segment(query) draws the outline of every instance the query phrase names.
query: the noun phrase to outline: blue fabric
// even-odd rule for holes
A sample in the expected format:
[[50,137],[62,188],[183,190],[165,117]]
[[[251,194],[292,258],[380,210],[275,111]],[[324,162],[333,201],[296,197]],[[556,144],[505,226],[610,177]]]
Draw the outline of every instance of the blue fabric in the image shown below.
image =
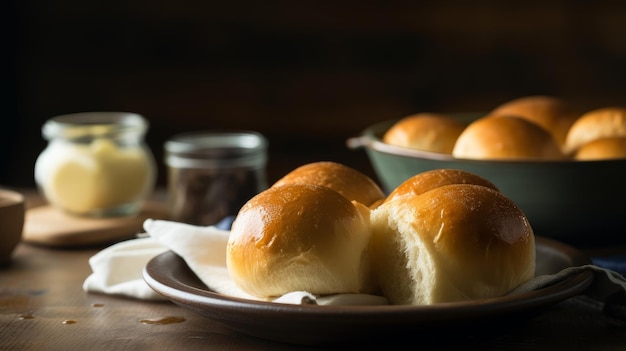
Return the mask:
[[230,230],[232,223],[234,220],[236,216],[227,216],[215,224],[216,227],[223,230]]
[[592,263],[600,267],[608,269],[616,272],[626,277],[626,254],[620,254],[622,255],[617,255],[601,257],[592,257]]

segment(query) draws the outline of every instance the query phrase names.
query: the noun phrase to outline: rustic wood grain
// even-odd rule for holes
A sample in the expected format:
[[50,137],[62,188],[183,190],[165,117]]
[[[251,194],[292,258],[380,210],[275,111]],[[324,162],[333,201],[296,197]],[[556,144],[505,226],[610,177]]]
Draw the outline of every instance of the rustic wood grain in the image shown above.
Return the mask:
[[[232,350],[286,350],[306,348],[257,339],[236,333],[190,311],[169,302],[148,302],[122,297],[88,293],[82,291],[82,282],[91,273],[88,264],[89,257],[96,253],[98,249],[64,250],[21,244],[15,253],[11,265],[0,269],[0,350],[204,350],[209,349]],[[606,318],[595,304],[579,300],[571,299],[555,306],[532,318],[520,321],[493,333],[473,339],[455,339],[453,335],[442,335],[439,347],[462,347],[466,350],[616,350],[626,345],[626,323]],[[169,317],[180,318],[181,322],[165,324],[144,324],[141,320],[157,320]]]

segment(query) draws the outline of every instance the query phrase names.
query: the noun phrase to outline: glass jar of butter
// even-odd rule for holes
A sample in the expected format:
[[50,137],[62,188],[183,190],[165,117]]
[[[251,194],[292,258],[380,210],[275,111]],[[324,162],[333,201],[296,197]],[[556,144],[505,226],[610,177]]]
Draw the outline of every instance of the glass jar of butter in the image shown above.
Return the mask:
[[48,143],[35,162],[35,180],[40,191],[50,204],[64,211],[75,215],[104,217],[129,215],[137,213],[153,189],[156,178],[156,166],[152,153],[143,140],[148,128],[148,123],[141,115],[123,112],[86,112],[58,116],[48,120],[42,127],[42,134]]

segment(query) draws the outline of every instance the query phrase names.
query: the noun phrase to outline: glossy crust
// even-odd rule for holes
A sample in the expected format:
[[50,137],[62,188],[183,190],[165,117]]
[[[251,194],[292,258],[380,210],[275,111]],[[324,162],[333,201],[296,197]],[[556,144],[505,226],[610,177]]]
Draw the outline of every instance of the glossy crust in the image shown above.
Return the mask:
[[473,184],[485,186],[493,189],[498,190],[496,186],[490,181],[476,174],[467,171],[455,169],[437,169],[433,170],[427,171],[418,174],[405,181],[395,188],[387,197],[384,202],[391,201],[399,197],[406,196],[412,196],[419,195],[425,192],[444,185],[457,184]]
[[472,122],[458,138],[453,151],[453,156],[457,158],[473,159],[510,160],[528,159],[547,160],[563,159],[564,155],[551,134],[536,124],[522,118],[507,116],[486,116]]
[[382,293],[394,304],[428,304],[479,299],[502,296],[534,276],[535,266],[535,243],[533,231],[526,217],[516,205],[501,193],[483,186],[467,184],[453,184],[439,187],[417,196],[402,197],[384,204],[372,211],[371,217],[373,232],[371,247],[374,274],[380,285]]
[[593,140],[610,137],[626,137],[626,108],[618,107],[604,107],[606,108],[595,109],[584,114],[573,124],[568,133],[565,148],[566,153],[575,153],[578,148],[587,143]]
[[410,115],[400,120],[387,130],[383,137],[382,141],[391,145],[433,152],[450,154],[458,137],[465,127],[462,123],[446,115],[431,113],[418,113],[420,114]]
[[266,298],[274,297],[295,291],[307,291],[314,294],[354,293],[367,291],[368,278],[366,249],[370,238],[369,209],[363,205],[348,200],[337,192],[326,187],[310,184],[290,184],[267,189],[250,200],[242,207],[233,223],[227,247],[227,265],[230,275],[241,289],[255,296]]
[[538,95],[521,97],[504,103],[492,110],[490,115],[518,116],[537,124],[550,132],[560,146],[564,145],[568,131],[571,126],[580,115],[577,111],[570,106],[565,100],[552,96]]
[[575,160],[598,160],[615,159],[626,158],[626,137],[608,137],[593,140],[581,146],[576,152],[574,156]]
[[356,201],[366,206],[369,206],[380,200],[384,199],[385,195],[383,191],[374,180],[357,170],[339,163],[328,161],[321,161],[303,165],[290,172],[273,184],[273,187],[297,183],[313,184],[325,186],[334,190],[345,196],[347,199]]

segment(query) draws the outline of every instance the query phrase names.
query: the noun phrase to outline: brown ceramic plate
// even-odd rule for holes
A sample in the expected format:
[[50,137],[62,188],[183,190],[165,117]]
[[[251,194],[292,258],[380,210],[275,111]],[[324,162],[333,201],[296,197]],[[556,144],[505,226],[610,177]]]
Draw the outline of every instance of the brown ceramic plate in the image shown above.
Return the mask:
[[[583,272],[569,279],[532,292],[491,299],[423,306],[394,305],[346,306],[295,305],[253,301],[223,295],[209,290],[188,267],[182,258],[169,251],[152,259],[144,269],[144,279],[154,290],[176,303],[229,328],[251,336],[283,342],[305,345],[351,344],[409,337],[440,335],[441,330],[456,336],[465,335],[470,336],[487,330],[491,335],[501,326],[511,327],[517,322],[549,306],[579,294],[585,290],[593,280],[591,272]],[[550,239],[537,237],[537,275],[555,273],[565,268],[591,263],[585,255],[569,246]]]

